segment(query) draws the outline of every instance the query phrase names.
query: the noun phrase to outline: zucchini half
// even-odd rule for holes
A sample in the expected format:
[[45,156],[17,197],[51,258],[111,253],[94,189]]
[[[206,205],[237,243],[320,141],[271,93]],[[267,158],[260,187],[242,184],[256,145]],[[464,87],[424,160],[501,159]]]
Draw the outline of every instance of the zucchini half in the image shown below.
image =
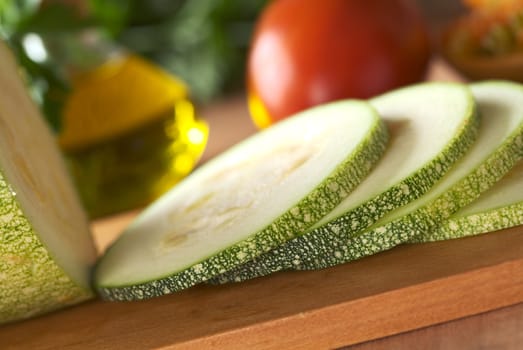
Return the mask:
[[91,270],[96,258],[96,252],[91,237],[87,219],[68,174],[55,140],[35,105],[28,95],[17,64],[7,46],[0,42],[0,323],[23,319],[82,301],[94,296],[90,286]]

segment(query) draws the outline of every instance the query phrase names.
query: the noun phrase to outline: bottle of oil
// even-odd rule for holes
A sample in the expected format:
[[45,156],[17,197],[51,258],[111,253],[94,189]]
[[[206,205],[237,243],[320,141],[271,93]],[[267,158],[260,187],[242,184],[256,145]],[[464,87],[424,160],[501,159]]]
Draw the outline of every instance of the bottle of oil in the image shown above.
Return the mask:
[[58,135],[58,142],[63,151],[83,202],[91,217],[98,217],[146,205],[177,183],[194,168],[206,145],[208,134],[206,122],[196,119],[194,105],[189,98],[188,90],[183,82],[145,59],[115,46],[96,31],[86,31],[75,36],[43,38],[50,53],[63,68],[63,72],[69,85],[69,91],[63,102],[61,113],[61,129]]

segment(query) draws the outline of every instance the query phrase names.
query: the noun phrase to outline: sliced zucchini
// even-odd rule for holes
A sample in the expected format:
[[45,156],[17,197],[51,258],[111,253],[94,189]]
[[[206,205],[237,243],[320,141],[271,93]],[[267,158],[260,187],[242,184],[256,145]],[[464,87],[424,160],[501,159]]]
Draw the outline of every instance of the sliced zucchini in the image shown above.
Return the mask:
[[416,199],[429,189],[441,178],[454,162],[460,158],[475,139],[478,124],[473,97],[467,86],[459,84],[443,83],[426,83],[397,90],[371,100],[371,104],[377,109],[390,129],[390,142],[387,150],[374,169],[360,185],[335,209],[305,234],[243,265],[213,279],[211,283],[224,283],[230,281],[239,281],[272,273],[279,270],[305,266],[316,266],[316,257],[337,254],[337,242],[345,242],[354,234],[372,225],[387,213]]
[[146,209],[125,231],[100,260],[95,272],[95,283],[102,297],[111,300],[130,300],[147,298],[177,291],[201,282],[247,261],[279,245],[301,233],[337,206],[371,169],[386,147],[387,131],[376,111],[363,101],[350,100],[328,104],[305,111],[247,139],[203,166]]
[[[486,233],[516,226],[523,224],[523,160],[520,160],[505,176],[486,192],[473,202],[456,213],[446,220],[435,229],[427,232],[415,238],[416,242],[424,242],[444,240],[458,238]],[[520,103],[519,112],[523,116],[523,90],[519,100],[512,100],[513,104]],[[520,139],[519,151],[523,152],[523,139]]]
[[96,259],[96,253],[90,234],[87,220],[73,187],[56,144],[42,117],[25,90],[17,64],[6,46],[0,41],[0,324],[29,317],[82,301],[93,296],[90,286],[90,270]]
[[426,242],[453,239],[476,235],[495,231],[516,226],[523,224],[523,161],[520,161],[508,174],[478,199],[458,212],[435,229],[416,238],[416,242]]
[[503,177],[522,158],[523,134],[523,87],[515,83],[497,81],[473,84],[471,87],[478,104],[481,117],[478,139],[467,153],[445,176],[440,182],[421,198],[389,214],[368,230],[363,231],[346,241],[330,242],[318,241],[314,243],[324,246],[330,243],[330,254],[320,255],[311,261],[296,266],[297,269],[312,269],[328,267],[353,260],[389,249],[402,243],[423,241],[423,236],[436,228],[460,209],[471,203]]

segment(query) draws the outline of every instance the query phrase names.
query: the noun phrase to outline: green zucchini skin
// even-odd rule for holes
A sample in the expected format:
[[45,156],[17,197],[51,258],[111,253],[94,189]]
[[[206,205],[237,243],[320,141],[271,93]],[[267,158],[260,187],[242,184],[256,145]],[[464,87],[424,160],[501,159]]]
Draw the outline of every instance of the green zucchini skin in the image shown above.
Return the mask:
[[[504,174],[509,171],[512,165],[519,160],[516,143],[512,142],[510,146],[499,149],[476,170],[430,204],[382,226],[361,233],[347,241],[338,245],[331,255],[315,261],[313,265],[305,265],[297,264],[294,268],[298,270],[319,269],[345,263],[384,251],[404,243],[420,243],[428,241],[424,236],[434,231],[441,223],[446,221],[454,213],[477,198],[484,189],[495,184]],[[521,223],[523,206],[520,204],[503,208],[499,212],[487,214],[477,227],[481,227],[484,232],[498,229]],[[470,225],[470,218],[454,221],[458,227],[455,231],[466,230]],[[498,220],[500,214],[513,219],[505,222]]]
[[[337,242],[337,249],[331,250],[331,254],[315,260],[313,264],[297,264],[293,267],[298,270],[303,270],[324,268],[348,262],[387,250],[404,243],[424,242],[424,236],[434,230],[459,210],[472,202],[509,172],[512,167],[522,159],[523,121],[522,115],[522,121],[499,146],[494,149],[484,160],[469,173],[456,181],[442,193],[419,206],[414,205],[414,210],[391,221],[364,231],[345,242]],[[521,85],[508,82],[497,81],[474,84],[477,86],[481,84],[489,84],[494,87],[514,89],[523,89]]]
[[27,91],[14,56],[8,46],[0,39],[0,324],[21,320],[65,307],[95,297],[89,282],[90,270],[96,258],[96,252],[89,230],[88,223],[67,173],[66,168],[54,138]]
[[16,194],[0,171],[0,324],[27,318],[45,313],[92,298],[94,294],[92,290],[82,287],[69,278],[65,272],[59,267],[41,241],[22,211],[16,199]]
[[415,239],[415,242],[421,243],[455,239],[478,235],[488,233],[521,225],[523,225],[523,202],[510,205],[477,214],[454,218],[447,220],[440,226],[429,234],[426,233]]
[[200,283],[248,261],[265,252],[270,250],[294,237],[297,233],[302,232],[319,220],[343,200],[362,179],[367,175],[386,149],[388,138],[388,130],[381,119],[376,115],[375,123],[368,137],[358,145],[355,151],[345,160],[305,198],[295,205],[293,209],[285,213],[260,232],[201,261],[186,269],[168,276],[143,283],[121,286],[96,285],[97,291],[101,298],[107,300],[127,301],[147,299],[183,290]]
[[[389,212],[410,202],[420,197],[430,189],[466,152],[476,139],[480,119],[470,94],[470,108],[461,128],[452,142],[446,147],[442,153],[434,158],[423,167],[387,190],[339,217],[318,227],[315,227],[304,234],[265,254],[212,279],[209,283],[216,284],[221,284],[229,282],[238,282],[271,274],[278,271],[292,269],[315,269],[334,265],[345,259],[347,248],[343,248],[343,242],[349,241],[359,232],[370,227]],[[434,83],[425,83],[420,86],[429,86]],[[405,89],[417,89],[416,85]],[[394,244],[400,244],[396,239]]]
[[[517,198],[519,193],[519,199],[515,199],[513,203],[499,204],[493,203],[491,208],[474,213],[467,212],[467,205],[474,209],[474,200],[482,199],[481,194],[487,195],[492,191],[502,191],[504,184],[504,176],[509,176],[511,172],[517,172],[516,176],[520,174],[523,170],[523,84],[503,81],[489,81],[474,84],[479,88],[490,85],[499,89],[512,89],[520,95],[515,101],[520,101],[518,113],[521,120],[519,126],[515,128],[504,144],[500,146],[476,172],[484,175],[481,184],[470,184],[476,191],[476,196],[460,205],[460,210],[445,218],[436,226],[411,239],[410,243],[420,243],[460,238],[490,232],[523,224],[523,195],[522,188],[516,183],[512,185],[512,190],[517,192],[510,195]],[[459,197],[459,193],[455,193],[455,197]]]
[[523,225],[523,159],[510,170],[510,172],[476,200],[453,215],[442,223],[435,229],[416,237],[416,242],[429,242],[454,239],[477,235],[487,233],[520,225]]
[[[323,231],[323,235],[314,235],[315,241],[311,241],[307,251],[297,251],[292,261],[288,259],[282,262],[276,259],[265,260],[265,265],[260,264],[256,265],[256,269],[242,269],[236,272],[235,281],[240,281],[284,269],[307,270],[321,269],[345,263],[387,250],[401,244],[425,241],[424,235],[430,234],[443,222],[447,220],[460,209],[472,202],[509,172],[516,163],[522,159],[523,122],[519,124],[503,142],[490,153],[487,158],[483,161],[469,173],[456,181],[441,194],[421,205],[415,206],[414,210],[391,220],[380,223],[349,237],[345,240],[330,240],[322,239],[328,235],[328,231]],[[516,205],[504,208],[506,215],[521,219],[520,206]],[[507,82],[487,82],[481,84],[492,84],[500,88],[521,89],[520,85]],[[483,228],[494,229],[500,225],[499,219],[490,225],[482,225]]]

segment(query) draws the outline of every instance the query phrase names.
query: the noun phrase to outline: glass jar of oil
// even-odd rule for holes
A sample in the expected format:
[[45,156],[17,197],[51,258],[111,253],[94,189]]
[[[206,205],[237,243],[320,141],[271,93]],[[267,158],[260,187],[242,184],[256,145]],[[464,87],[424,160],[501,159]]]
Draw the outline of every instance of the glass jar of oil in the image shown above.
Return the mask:
[[64,65],[69,88],[69,92],[63,102],[61,113],[61,128],[58,135],[58,142],[65,156],[79,193],[88,212],[92,218],[144,206],[172,187],[189,173],[196,165],[205,148],[208,135],[207,123],[197,118],[186,85],[154,64],[138,56],[107,45],[103,41],[74,37],[74,45],[63,45],[72,39],[54,38],[50,43],[50,47],[60,39],[59,51]]

